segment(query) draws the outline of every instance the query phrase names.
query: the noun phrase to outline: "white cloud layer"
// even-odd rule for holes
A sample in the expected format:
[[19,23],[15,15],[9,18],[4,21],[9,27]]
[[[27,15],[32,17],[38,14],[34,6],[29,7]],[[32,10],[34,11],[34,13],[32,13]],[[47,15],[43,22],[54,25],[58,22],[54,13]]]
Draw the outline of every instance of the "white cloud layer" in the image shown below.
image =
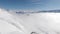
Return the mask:
[[26,34],[24,33],[29,34],[32,32],[36,32],[38,34],[60,34],[60,13],[38,13],[30,14],[29,16],[27,15],[21,15],[23,14],[19,15],[18,15],[8,12],[4,9],[0,9],[0,32],[4,34]]

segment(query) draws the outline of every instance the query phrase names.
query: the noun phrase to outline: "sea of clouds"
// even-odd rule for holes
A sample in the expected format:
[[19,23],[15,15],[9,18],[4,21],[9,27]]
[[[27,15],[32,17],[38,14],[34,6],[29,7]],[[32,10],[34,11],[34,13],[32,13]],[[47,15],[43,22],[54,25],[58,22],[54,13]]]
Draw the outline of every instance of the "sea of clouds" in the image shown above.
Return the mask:
[[23,14],[20,15],[15,13],[14,12],[13,10],[6,11],[8,10],[2,9],[0,7],[0,30],[1,34],[31,34],[33,31],[33,34],[60,34],[60,13],[34,13],[28,15],[30,16]]

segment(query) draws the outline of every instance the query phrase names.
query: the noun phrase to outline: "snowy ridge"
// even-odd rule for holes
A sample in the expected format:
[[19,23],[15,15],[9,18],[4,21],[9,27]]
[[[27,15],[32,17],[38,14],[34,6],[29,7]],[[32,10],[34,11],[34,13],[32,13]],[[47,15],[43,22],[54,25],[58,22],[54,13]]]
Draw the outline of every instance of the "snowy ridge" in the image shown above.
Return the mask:
[[[13,16],[13,15],[2,9],[0,9],[0,24],[3,23],[2,26],[0,25],[1,26],[0,31],[2,31],[4,33],[4,32],[11,32],[11,31],[16,31],[17,30],[21,32],[23,31],[23,34],[24,32],[26,33],[24,27],[20,23],[21,22],[21,19],[20,22],[17,19],[16,17]],[[5,28],[1,29],[2,27],[3,26],[7,28],[4,29]],[[4,26],[3,24],[7,25],[7,26]],[[8,28],[7,26],[9,26]],[[5,29],[7,29],[6,31]],[[7,24],[4,23],[7,23]],[[10,31],[10,30],[12,30]],[[2,21],[1,21],[2,20]],[[4,29],[4,30],[3,29]]]

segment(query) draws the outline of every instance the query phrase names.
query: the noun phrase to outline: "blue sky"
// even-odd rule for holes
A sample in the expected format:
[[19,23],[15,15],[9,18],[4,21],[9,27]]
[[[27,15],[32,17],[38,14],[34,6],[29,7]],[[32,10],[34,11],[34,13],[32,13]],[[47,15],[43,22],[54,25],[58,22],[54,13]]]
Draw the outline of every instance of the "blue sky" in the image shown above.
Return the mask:
[[0,0],[0,8],[11,9],[15,9],[28,10],[49,10],[60,9],[60,0]]

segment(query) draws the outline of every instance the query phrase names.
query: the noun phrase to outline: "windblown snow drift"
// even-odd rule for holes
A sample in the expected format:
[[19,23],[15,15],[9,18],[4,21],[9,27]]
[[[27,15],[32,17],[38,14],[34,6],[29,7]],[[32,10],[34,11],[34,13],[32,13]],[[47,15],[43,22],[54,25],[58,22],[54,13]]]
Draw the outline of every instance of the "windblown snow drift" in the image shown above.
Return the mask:
[[33,13],[28,15],[26,14],[18,14],[11,12],[9,12],[3,9],[0,9],[0,33],[3,34],[60,34],[60,13]]

